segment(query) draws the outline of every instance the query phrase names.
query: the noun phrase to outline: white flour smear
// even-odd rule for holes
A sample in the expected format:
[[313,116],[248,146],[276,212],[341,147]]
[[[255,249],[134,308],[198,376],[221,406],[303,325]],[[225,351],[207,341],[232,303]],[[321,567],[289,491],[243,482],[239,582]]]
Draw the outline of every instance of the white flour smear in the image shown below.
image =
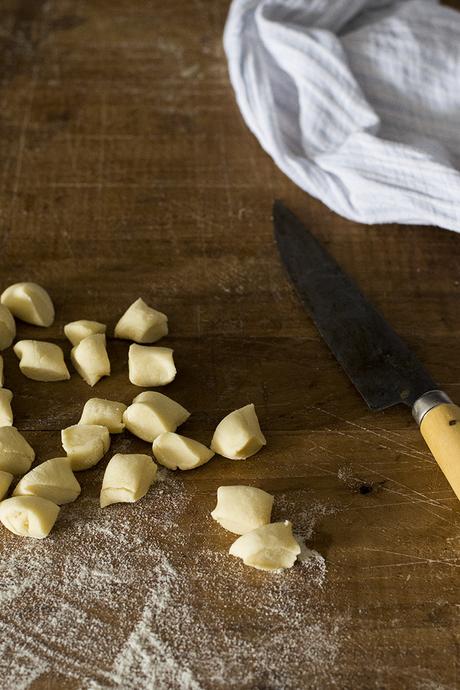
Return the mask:
[[[180,479],[163,473],[163,481],[156,485],[145,499],[134,505],[117,505],[101,511],[96,497],[87,497],[63,508],[59,522],[49,538],[42,541],[14,538],[6,539],[0,569],[0,687],[25,690],[38,680],[45,686],[48,676],[54,683],[71,678],[73,688],[140,690],[218,690],[226,688],[241,690],[298,690],[309,676],[326,683],[339,651],[339,618],[330,615],[321,590],[325,577],[325,560],[315,551],[304,551],[301,561],[292,570],[277,574],[263,573],[244,567],[240,561],[229,556],[227,550],[234,537],[215,524],[202,508],[194,508]],[[316,521],[331,511],[318,503],[308,506],[309,494],[291,497],[276,496],[277,518],[290,517],[297,534],[310,538]],[[91,484],[100,484],[93,476]]]

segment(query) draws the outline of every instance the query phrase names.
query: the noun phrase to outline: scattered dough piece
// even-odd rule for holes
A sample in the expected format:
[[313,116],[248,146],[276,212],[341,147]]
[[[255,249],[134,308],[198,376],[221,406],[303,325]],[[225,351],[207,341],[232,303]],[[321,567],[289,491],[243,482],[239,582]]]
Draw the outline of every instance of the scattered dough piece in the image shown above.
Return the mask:
[[160,386],[168,384],[175,378],[176,370],[173,359],[173,350],[169,348],[144,346],[132,344],[129,349],[129,380],[135,385],[147,387],[150,386]]
[[229,554],[243,559],[244,564],[261,570],[272,571],[284,568],[291,568],[301,550],[298,543],[292,534],[292,524],[288,521],[284,521],[265,525],[247,533],[237,539],[230,548]]
[[233,533],[241,535],[270,523],[272,506],[274,500],[273,496],[258,488],[244,485],[237,485],[233,486],[220,486],[217,491],[217,504],[211,515],[223,528]]
[[108,450],[110,446],[110,437],[107,427],[100,425],[95,425],[79,424],[67,428],[61,431],[61,439],[62,445],[70,460],[72,470],[77,471],[87,469],[97,464]]
[[16,326],[15,321],[9,309],[4,305],[0,303],[0,350],[3,350],[9,347],[12,343],[16,334]]
[[46,537],[51,530],[58,516],[60,509],[57,505],[47,499],[36,496],[17,496],[5,500],[0,503],[0,521],[10,531],[20,536],[26,536],[41,539]]
[[140,343],[153,343],[168,334],[168,320],[166,315],[150,307],[140,297],[127,309],[116,325],[114,333],[116,338],[127,339]]
[[106,338],[104,334],[96,333],[86,337],[77,345],[71,350],[71,359],[76,370],[80,375],[90,386],[94,386],[102,377],[110,375],[111,368],[106,348]]
[[218,424],[211,442],[211,447],[214,451],[227,458],[234,459],[244,459],[257,453],[266,442],[266,440],[261,431],[253,403],[234,411],[229,414]]
[[0,501],[2,501],[6,495],[13,479],[13,475],[11,473],[1,470],[0,471]]
[[32,282],[24,282],[11,285],[3,292],[0,298],[0,302],[8,308],[12,314],[25,322],[39,326],[48,327],[53,323],[55,314],[53,304],[49,295],[44,288],[37,284]]
[[193,469],[206,463],[214,456],[214,452],[199,442],[172,432],[164,432],[153,441],[153,452],[156,459],[160,464],[172,470],[178,469],[183,470]]
[[58,505],[69,503],[75,500],[81,492],[81,488],[71,469],[71,461],[69,457],[58,457],[46,461],[35,467],[22,477],[13,492],[13,496],[30,495],[35,495],[53,502]]
[[83,409],[79,424],[96,425],[105,426],[110,433],[121,433],[125,427],[123,420],[123,415],[127,407],[123,403],[104,399],[94,398],[90,398],[86,403]]
[[23,474],[29,470],[35,458],[35,453],[33,449],[26,440],[15,427],[6,426],[0,428],[0,470],[12,473],[14,475],[19,475]]
[[0,388],[3,386],[4,382],[4,364],[2,356],[0,354]]
[[68,323],[64,327],[64,333],[73,346],[77,346],[82,340],[90,335],[97,334],[106,334],[106,325],[99,322],[87,320],[79,320]]
[[154,441],[161,433],[168,431],[174,431],[189,418],[190,414],[184,407],[170,398],[158,392],[152,391],[145,391],[134,398],[132,403],[125,411],[123,415],[123,420],[128,430],[135,435],[144,440],[150,442]]
[[15,344],[13,350],[20,360],[19,365],[22,373],[27,377],[33,380],[40,381],[60,381],[69,379],[70,375],[66,366],[62,349],[58,345],[51,343],[42,341],[30,340],[21,340]]
[[150,456],[141,454],[116,454],[110,460],[104,474],[100,498],[100,507],[119,502],[136,502],[146,494],[156,477],[157,467]]
[[11,407],[11,402],[13,395],[11,391],[4,388],[0,388],[0,427],[12,426],[13,422],[13,415]]

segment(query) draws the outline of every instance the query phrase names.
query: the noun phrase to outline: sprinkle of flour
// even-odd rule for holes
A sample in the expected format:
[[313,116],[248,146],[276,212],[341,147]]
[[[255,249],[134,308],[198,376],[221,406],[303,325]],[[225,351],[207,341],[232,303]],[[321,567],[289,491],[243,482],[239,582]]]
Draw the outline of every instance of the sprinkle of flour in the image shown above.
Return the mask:
[[[217,690],[221,689],[252,690],[259,688],[293,690],[303,686],[306,676],[325,679],[340,650],[338,616],[330,618],[318,604],[322,588],[327,589],[325,562],[318,552],[304,548],[300,564],[281,574],[262,573],[248,568],[226,552],[234,537],[214,523],[205,509],[190,506],[191,498],[180,478],[161,470],[160,479],[145,499],[134,505],[115,505],[100,511],[95,486],[99,486],[103,470],[94,470],[82,499],[65,507],[50,537],[42,541],[6,537],[0,568],[0,672],[4,687],[25,690],[40,678],[45,686],[47,677],[72,679],[72,688],[136,690]],[[313,501],[307,492],[275,496],[276,518],[290,517],[297,535],[311,540],[317,522],[332,509]]]

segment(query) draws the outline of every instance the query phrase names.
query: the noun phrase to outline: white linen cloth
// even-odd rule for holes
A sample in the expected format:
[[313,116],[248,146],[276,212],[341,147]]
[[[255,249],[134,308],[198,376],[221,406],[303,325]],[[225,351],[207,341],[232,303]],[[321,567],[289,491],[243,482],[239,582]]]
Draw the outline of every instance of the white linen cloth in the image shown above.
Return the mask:
[[303,189],[346,218],[365,223],[390,222],[437,225],[460,232],[460,13],[429,0],[233,0],[225,28],[224,45],[228,60],[230,76],[241,112],[248,126],[284,173]]

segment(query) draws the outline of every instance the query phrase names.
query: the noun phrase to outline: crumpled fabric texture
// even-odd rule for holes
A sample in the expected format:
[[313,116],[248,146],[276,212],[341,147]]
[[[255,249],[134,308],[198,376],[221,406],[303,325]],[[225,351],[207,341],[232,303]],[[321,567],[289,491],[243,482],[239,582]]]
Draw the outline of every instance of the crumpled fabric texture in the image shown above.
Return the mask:
[[460,12],[429,0],[233,0],[225,28],[224,41],[230,76],[240,110],[248,126],[282,171],[300,187],[346,218],[364,223],[396,223],[433,225],[460,231]]

